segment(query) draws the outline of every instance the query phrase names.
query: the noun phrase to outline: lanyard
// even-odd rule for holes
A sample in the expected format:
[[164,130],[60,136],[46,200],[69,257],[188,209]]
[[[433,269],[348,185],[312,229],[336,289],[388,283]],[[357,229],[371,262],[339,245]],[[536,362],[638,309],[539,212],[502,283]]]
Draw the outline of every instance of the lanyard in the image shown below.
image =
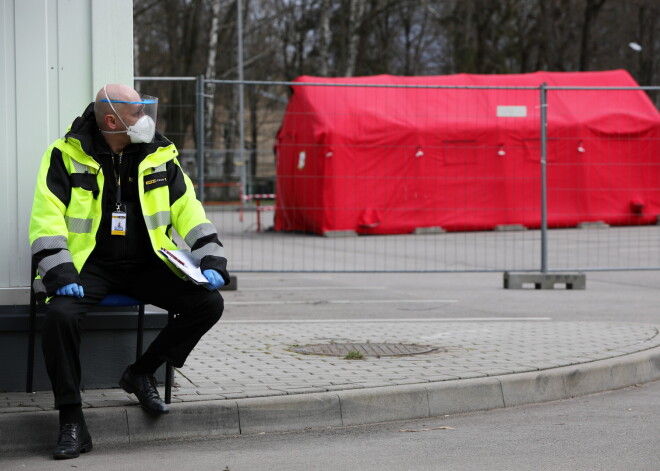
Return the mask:
[[113,171],[114,175],[117,189],[116,194],[116,211],[120,211],[122,206],[121,199],[121,174],[122,158],[122,154],[118,154],[118,165],[115,169],[115,154],[112,155]]

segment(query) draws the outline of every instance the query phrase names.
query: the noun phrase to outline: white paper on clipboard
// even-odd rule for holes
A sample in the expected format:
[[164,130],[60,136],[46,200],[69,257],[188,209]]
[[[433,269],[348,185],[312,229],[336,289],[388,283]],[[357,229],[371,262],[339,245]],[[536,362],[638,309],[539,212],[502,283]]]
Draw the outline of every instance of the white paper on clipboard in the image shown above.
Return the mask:
[[203,274],[200,268],[199,260],[186,250],[169,250],[161,247],[160,251],[163,255],[195,283],[200,284],[205,284],[210,282]]

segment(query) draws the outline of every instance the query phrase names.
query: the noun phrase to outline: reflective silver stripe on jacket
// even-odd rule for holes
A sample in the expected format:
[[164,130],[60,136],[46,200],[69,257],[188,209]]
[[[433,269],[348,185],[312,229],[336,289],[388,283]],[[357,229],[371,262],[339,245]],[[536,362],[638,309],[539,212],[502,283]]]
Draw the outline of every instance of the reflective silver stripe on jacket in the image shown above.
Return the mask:
[[43,293],[47,293],[47,291],[42,279],[35,279],[33,282],[33,289],[35,293],[36,294]]
[[90,167],[79,162],[72,158],[71,157],[71,161],[74,167],[75,173],[90,173]]
[[67,249],[67,237],[58,235],[56,236],[46,236],[40,237],[34,240],[31,247],[31,254],[34,255],[44,250],[63,249]]
[[161,172],[165,172],[166,170],[166,163],[164,163],[159,166],[153,168],[153,173]]
[[188,232],[185,238],[185,242],[189,247],[193,247],[198,240],[203,237],[213,234],[217,234],[216,228],[213,224],[209,223],[203,223],[196,226]]
[[72,256],[68,250],[62,250],[54,254],[46,257],[41,260],[38,265],[38,271],[42,278],[45,277],[49,270],[65,263],[73,263]]
[[[202,223],[189,231],[185,238],[185,241],[189,247],[193,247],[199,239],[209,235],[216,235],[217,233],[215,226],[209,223]],[[220,257],[225,257],[224,247],[220,246],[215,242],[210,242],[192,251],[192,254],[200,259],[208,255]]]
[[214,242],[206,244],[192,251],[192,254],[196,257],[201,260],[205,256],[209,255],[226,258],[225,257],[224,247],[221,246]]
[[69,232],[82,234],[83,233],[91,233],[93,219],[88,219],[74,218],[69,216],[65,216],[65,221]]
[[171,224],[171,220],[170,211],[161,211],[150,215],[146,216],[146,224],[148,229],[151,230],[157,229],[158,227],[165,226]]

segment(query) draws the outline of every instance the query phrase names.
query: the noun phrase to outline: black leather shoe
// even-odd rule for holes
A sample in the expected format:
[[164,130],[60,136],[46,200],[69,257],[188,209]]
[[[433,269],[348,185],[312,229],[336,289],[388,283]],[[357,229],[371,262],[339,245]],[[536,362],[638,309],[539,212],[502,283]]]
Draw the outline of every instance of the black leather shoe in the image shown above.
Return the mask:
[[93,446],[91,437],[85,425],[73,424],[65,424],[60,426],[60,433],[56,447],[53,453],[54,459],[66,459],[77,458],[81,453],[85,453],[91,451]]
[[133,374],[128,367],[123,374],[119,382],[119,384],[124,391],[135,394],[144,410],[152,414],[167,414],[169,410],[168,406],[162,401],[156,387],[156,381],[153,375],[145,374]]

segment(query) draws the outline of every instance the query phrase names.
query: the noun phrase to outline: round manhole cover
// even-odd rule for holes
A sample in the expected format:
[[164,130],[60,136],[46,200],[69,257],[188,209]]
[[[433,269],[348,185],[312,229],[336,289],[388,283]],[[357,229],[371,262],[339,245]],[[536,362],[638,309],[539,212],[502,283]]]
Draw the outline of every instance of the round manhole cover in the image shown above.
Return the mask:
[[332,343],[328,344],[320,344],[300,346],[290,349],[296,353],[317,355],[345,357],[356,352],[360,354],[364,357],[392,357],[424,354],[440,350],[436,347],[424,345],[396,343]]

